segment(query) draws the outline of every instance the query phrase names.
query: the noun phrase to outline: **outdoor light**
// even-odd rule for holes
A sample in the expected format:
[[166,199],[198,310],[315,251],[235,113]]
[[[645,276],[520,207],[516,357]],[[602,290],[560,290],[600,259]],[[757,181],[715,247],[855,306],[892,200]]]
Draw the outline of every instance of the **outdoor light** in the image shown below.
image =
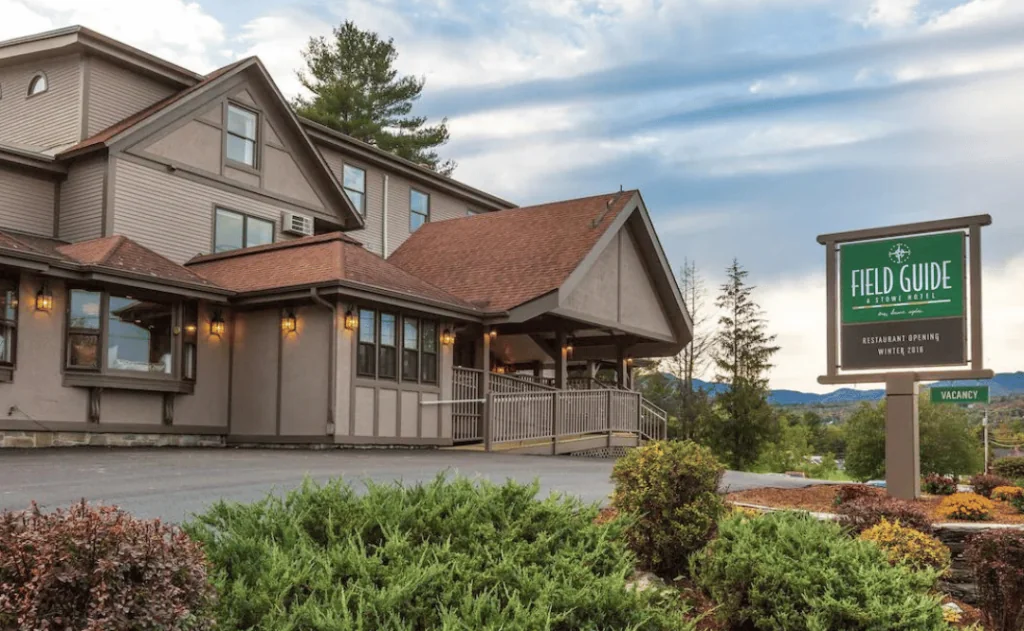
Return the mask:
[[491,328],[488,332],[487,335],[491,338],[489,339],[493,340],[496,338],[498,334],[496,329],[495,328]]
[[442,345],[448,346],[452,346],[455,341],[455,334],[449,329],[445,329],[442,333],[441,337],[441,341]]
[[626,360],[626,365],[628,366],[632,366],[634,362],[633,358],[631,357],[627,357]]
[[281,324],[282,331],[286,334],[293,333],[297,330],[297,323],[294,311],[290,310],[282,317]]
[[36,298],[36,310],[46,312],[51,311],[53,307],[53,296],[46,285],[44,284],[37,293]]
[[564,347],[562,348],[565,353],[567,358],[571,358],[574,349],[573,342],[573,338],[568,338]]
[[192,323],[185,325],[185,331],[190,335],[194,335],[197,331],[197,325]]
[[493,372],[497,374],[505,374],[506,370],[504,366],[502,365],[496,365]]
[[350,310],[345,313],[344,319],[344,325],[347,330],[355,330],[358,326],[358,320],[356,315]]
[[213,315],[210,322],[210,334],[219,337],[221,337],[225,331],[225,322],[220,311],[216,311]]

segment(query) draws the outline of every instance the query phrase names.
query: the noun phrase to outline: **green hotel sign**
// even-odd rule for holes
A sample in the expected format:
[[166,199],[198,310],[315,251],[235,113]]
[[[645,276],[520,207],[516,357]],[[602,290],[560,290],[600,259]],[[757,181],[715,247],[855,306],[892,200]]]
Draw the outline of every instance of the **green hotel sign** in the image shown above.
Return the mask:
[[970,404],[975,403],[989,403],[990,399],[989,390],[989,386],[954,386],[950,387],[932,387],[930,396],[933,403]]
[[840,248],[841,292],[841,315],[843,324],[903,321],[947,317],[962,317],[965,312],[964,303],[965,251],[964,232],[952,232],[924,236],[908,237],[845,244]]

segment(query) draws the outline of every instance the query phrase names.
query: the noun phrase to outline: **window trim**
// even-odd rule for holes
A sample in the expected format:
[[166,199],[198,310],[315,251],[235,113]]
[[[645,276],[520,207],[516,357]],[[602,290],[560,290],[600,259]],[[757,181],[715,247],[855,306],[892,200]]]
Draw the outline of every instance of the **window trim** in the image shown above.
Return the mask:
[[[143,390],[148,389],[169,392],[191,393],[196,379],[186,379],[183,365],[185,336],[183,325],[186,303],[195,302],[197,320],[199,320],[199,302],[146,291],[131,291],[131,296],[161,302],[171,307],[171,370],[170,374],[113,369],[108,367],[110,328],[109,324],[110,300],[112,294],[123,294],[127,292],[90,284],[69,283],[64,287],[65,307],[62,372],[65,386],[102,387]],[[92,329],[71,326],[71,292],[76,290],[100,294],[99,329]],[[72,334],[95,335],[97,339],[97,368],[70,366],[70,338]],[[196,348],[195,372],[198,376],[199,333],[197,329],[195,344]]]
[[[262,245],[268,245],[276,243],[278,230],[276,221],[248,213],[240,211],[215,203],[213,209],[212,241],[210,252],[215,254],[245,249],[249,247],[259,247],[257,246],[247,246],[248,226],[249,219],[253,219],[271,224],[271,240],[269,244],[259,244]],[[217,251],[217,219],[218,211],[222,211],[240,216],[243,220],[242,225],[242,234],[241,241],[242,245],[239,248]]]
[[[361,207],[357,207],[356,210],[361,216],[365,217],[366,213],[367,199],[367,169],[349,163],[343,162],[342,164],[341,183],[343,191],[347,194],[349,190],[361,194]],[[359,191],[354,189],[349,189],[345,184],[345,168],[351,168],[362,172],[363,191]],[[352,202],[350,196],[348,201]]]
[[[431,207],[431,198],[430,194],[410,186],[409,203],[409,232],[412,233],[419,229],[413,227],[412,219],[413,215],[418,215],[424,217],[423,223],[430,223]],[[425,214],[413,209],[412,198],[413,200],[413,193],[417,193],[424,196],[427,202],[427,208]]]
[[[258,110],[230,99],[226,99],[223,114],[223,150],[224,164],[230,167],[254,173],[260,173],[262,159],[261,142],[261,114]],[[255,138],[248,138],[235,133],[229,130],[229,119],[231,107],[253,115],[255,119]],[[228,141],[229,135],[253,143],[253,164],[234,160],[228,156]]]
[[[35,72],[29,82],[26,93],[28,98],[41,95],[49,92],[50,84],[47,74],[43,71],[40,70]],[[33,89],[37,84],[40,79],[45,83],[43,89],[39,91],[33,91]]]
[[[434,318],[387,309],[380,309],[363,305],[353,305],[352,309],[360,320],[355,333],[356,348],[352,361],[357,380],[372,381],[385,381],[397,384],[398,389],[415,389],[419,391],[433,391],[440,387],[441,331],[441,322]],[[395,316],[395,343],[393,347],[395,351],[395,376],[381,376],[381,354],[382,316]],[[414,379],[407,376],[404,369],[405,339],[404,329],[407,320],[415,320],[417,324],[417,338],[416,359],[417,373]],[[372,314],[371,319],[375,327],[372,343],[360,341],[359,337],[364,328],[361,316],[364,311]],[[366,346],[374,359],[373,372],[361,371],[359,359],[359,348]],[[431,353],[423,350],[424,328],[433,324],[434,332],[435,351]],[[434,358],[435,366],[433,382],[423,379],[424,358],[432,354]]]

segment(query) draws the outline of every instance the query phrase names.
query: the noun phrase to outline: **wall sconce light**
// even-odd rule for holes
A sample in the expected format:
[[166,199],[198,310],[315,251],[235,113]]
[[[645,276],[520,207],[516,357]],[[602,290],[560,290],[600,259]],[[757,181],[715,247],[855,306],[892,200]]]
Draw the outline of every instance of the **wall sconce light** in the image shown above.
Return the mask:
[[192,323],[190,323],[185,326],[185,332],[190,335],[196,334],[197,330],[197,325]]
[[220,311],[215,311],[210,321],[210,335],[220,337],[225,333],[225,322]]
[[506,370],[505,366],[501,365],[496,365],[493,371],[493,372],[497,374],[505,374]]
[[445,329],[442,333],[441,337],[441,341],[442,345],[447,346],[451,346],[454,344],[456,337],[454,333],[449,329]]
[[568,338],[564,347],[562,348],[565,353],[567,358],[571,358],[574,350],[574,342],[572,337]]
[[344,319],[344,325],[345,329],[350,330],[356,330],[358,326],[358,319],[353,311],[350,310],[345,313]]
[[634,361],[632,357],[627,357],[625,361],[626,361],[626,365],[630,367],[633,366]]
[[498,333],[496,329],[495,328],[491,328],[487,333],[491,340],[493,340],[497,337]]
[[281,319],[281,329],[285,334],[294,333],[297,329],[297,323],[294,311],[288,310]]
[[52,310],[53,306],[53,296],[46,284],[43,284],[36,296],[35,308],[39,311],[48,312]]

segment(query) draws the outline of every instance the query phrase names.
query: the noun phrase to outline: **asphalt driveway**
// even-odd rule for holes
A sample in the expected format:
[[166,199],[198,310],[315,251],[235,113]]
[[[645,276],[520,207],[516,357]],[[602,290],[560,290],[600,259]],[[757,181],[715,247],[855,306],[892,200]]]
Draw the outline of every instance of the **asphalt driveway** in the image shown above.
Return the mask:
[[[583,458],[503,455],[452,451],[346,450],[142,449],[76,449],[0,450],[0,510],[25,508],[34,500],[45,508],[67,505],[83,498],[91,501],[118,505],[141,517],[158,517],[178,523],[217,500],[250,501],[297,487],[306,476],[320,482],[341,477],[358,485],[365,480],[380,482],[402,481],[407,484],[432,480],[441,471],[500,483],[509,478],[522,482],[539,480],[543,494],[555,491],[576,495],[588,502],[604,502],[611,493],[611,460]],[[765,487],[804,487],[813,482],[784,476],[728,472],[722,485],[731,490]]]

